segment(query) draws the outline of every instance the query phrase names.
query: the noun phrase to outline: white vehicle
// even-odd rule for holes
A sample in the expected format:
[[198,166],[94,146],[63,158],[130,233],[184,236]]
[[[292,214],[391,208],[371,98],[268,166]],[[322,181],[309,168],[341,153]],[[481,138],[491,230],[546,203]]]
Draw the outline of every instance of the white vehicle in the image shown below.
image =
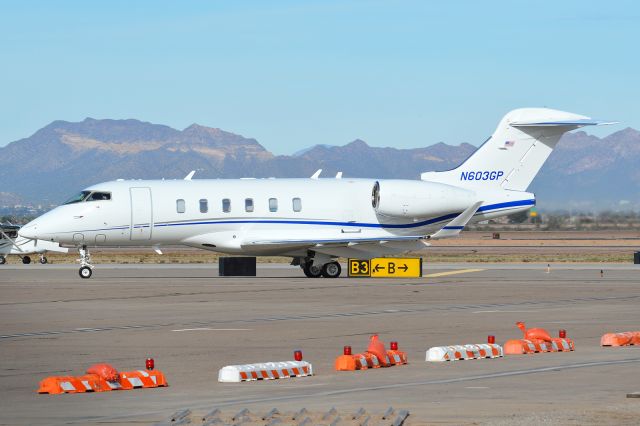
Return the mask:
[[45,254],[49,251],[53,251],[67,253],[69,248],[63,248],[57,243],[27,238],[17,235],[21,226],[9,224],[0,224],[0,264],[6,264],[6,256],[11,254],[20,256],[24,264],[32,263],[29,254],[40,254],[40,263],[45,264],[49,262]]
[[535,197],[527,188],[564,133],[587,125],[610,124],[567,112],[541,108],[527,108],[511,111],[502,119],[493,135],[470,157],[458,167],[450,171],[422,173],[421,180],[342,179],[340,174],[332,179],[318,179],[319,173],[307,179],[275,179],[191,180],[193,173],[183,180],[121,180],[102,183],[89,187],[67,202],[24,226],[19,233],[25,238],[40,239],[77,247],[80,253],[80,277],[89,278],[92,272],[88,247],[127,246],[150,246],[158,251],[161,245],[178,244],[230,254],[288,256],[310,277],[338,277],[342,271],[336,257],[368,258],[420,249],[428,245],[430,240],[457,236],[467,223],[481,221],[527,210],[535,205]]

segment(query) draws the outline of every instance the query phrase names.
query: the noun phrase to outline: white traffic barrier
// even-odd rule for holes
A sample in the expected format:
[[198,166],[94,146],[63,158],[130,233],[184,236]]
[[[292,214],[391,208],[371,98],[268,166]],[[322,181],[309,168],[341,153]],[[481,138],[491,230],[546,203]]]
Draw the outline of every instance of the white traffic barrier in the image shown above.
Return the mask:
[[250,364],[225,366],[219,370],[218,379],[219,382],[237,382],[259,380],[266,380],[283,378],[313,376],[312,364],[305,361],[285,361],[283,362],[273,362]]
[[480,359],[485,358],[496,358],[504,356],[503,348],[497,344],[469,344],[465,345],[443,346],[430,348],[426,353],[426,361],[431,362],[436,362],[460,360]]

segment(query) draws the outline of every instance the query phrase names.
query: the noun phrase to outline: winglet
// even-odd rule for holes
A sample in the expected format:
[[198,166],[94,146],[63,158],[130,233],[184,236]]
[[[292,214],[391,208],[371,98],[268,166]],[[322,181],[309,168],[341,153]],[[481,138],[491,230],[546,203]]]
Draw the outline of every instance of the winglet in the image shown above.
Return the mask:
[[431,239],[439,239],[446,238],[457,237],[464,228],[469,221],[477,211],[484,201],[479,201],[469,207],[456,217],[450,222],[441,229],[427,238]]
[[309,178],[314,179],[318,179],[322,171],[322,169],[319,169]]
[[341,171],[337,172],[337,173],[335,177],[337,179],[342,179],[343,173],[344,172]]
[[192,170],[184,179],[184,180],[189,181],[191,181],[196,171],[194,170]]

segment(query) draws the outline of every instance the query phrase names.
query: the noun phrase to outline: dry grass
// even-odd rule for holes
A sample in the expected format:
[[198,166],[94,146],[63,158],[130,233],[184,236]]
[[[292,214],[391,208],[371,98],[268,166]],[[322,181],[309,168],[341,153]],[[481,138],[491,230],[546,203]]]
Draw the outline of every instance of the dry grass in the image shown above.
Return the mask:
[[[501,239],[492,239],[491,232],[464,232],[460,238],[446,240],[434,241],[431,247],[411,255],[423,257],[427,262],[439,263],[462,262],[487,263],[627,263],[633,262],[633,252],[640,250],[640,233],[629,231],[572,232],[530,232],[501,232]],[[181,247],[165,247],[162,255],[156,254],[151,248],[91,249],[93,263],[100,264],[215,264],[222,255],[207,251]],[[68,254],[49,253],[47,257],[51,263],[75,263],[77,255],[74,251]],[[284,257],[268,256],[258,258],[259,263],[289,263],[291,259]],[[20,258],[10,255],[7,259],[9,263],[20,263]],[[32,260],[37,261],[38,255],[31,255]]]

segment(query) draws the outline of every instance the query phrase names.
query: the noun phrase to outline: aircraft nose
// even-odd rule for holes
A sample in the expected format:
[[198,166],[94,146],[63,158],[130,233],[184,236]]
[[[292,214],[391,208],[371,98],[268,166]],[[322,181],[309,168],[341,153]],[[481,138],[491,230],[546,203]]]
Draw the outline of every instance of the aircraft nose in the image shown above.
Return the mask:
[[37,233],[38,235],[38,222],[37,220],[33,220],[20,228],[18,232],[18,236],[30,239],[36,239],[38,238]]

